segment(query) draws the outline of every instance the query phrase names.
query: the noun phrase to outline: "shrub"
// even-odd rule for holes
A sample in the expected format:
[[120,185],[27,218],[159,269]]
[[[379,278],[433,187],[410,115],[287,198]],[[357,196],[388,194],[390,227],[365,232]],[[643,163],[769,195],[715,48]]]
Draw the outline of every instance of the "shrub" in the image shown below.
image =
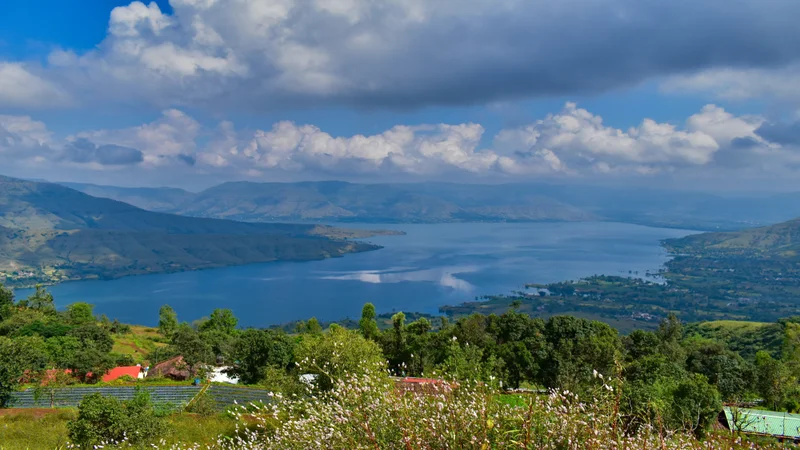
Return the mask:
[[162,418],[157,416],[153,407],[149,394],[146,390],[138,389],[134,398],[127,401],[122,401],[96,393],[87,396],[81,401],[77,418],[68,423],[69,437],[72,443],[80,448],[92,448],[98,445],[111,443],[124,442],[135,445],[156,439],[165,432],[165,425]]
[[185,409],[186,412],[208,417],[217,414],[216,404],[212,397],[205,392],[191,401]]

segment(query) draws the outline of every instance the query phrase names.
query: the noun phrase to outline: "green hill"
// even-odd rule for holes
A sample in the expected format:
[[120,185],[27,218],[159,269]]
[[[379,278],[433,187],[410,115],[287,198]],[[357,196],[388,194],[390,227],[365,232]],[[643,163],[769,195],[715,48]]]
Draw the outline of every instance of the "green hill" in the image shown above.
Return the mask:
[[666,246],[677,253],[712,253],[747,254],[755,256],[774,257],[796,257],[800,248],[800,219],[796,219],[765,227],[753,228],[732,232],[708,233],[693,235],[678,239],[666,240]]
[[281,260],[309,260],[340,256],[347,253],[371,250],[377,246],[328,237],[352,237],[342,230],[314,225],[247,223],[224,220],[196,218],[146,211],[118,201],[94,197],[60,185],[0,177],[0,278],[17,285],[89,278],[107,278],[138,274],[187,270]]

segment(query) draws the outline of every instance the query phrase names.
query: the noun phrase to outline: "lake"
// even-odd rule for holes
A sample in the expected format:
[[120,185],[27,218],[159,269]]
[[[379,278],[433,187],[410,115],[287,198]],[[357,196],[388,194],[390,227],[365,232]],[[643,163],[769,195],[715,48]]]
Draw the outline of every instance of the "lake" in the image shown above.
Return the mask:
[[[70,282],[51,287],[59,308],[80,300],[96,305],[95,311],[130,324],[156,325],[160,305],[169,304],[176,310],[181,320],[191,321],[207,315],[216,307],[231,308],[243,326],[265,326],[315,316],[321,321],[359,317],[364,302],[374,303],[378,312],[407,311],[437,313],[439,306],[473,300],[482,295],[507,293],[522,289],[525,283],[545,283],[578,278],[597,274],[624,275],[634,272],[657,271],[668,258],[658,242],[662,239],[685,236],[693,231],[655,228],[627,224],[626,223],[523,223],[344,225],[348,227],[394,229],[406,232],[405,236],[381,236],[366,240],[386,247],[376,251],[313,262],[279,262],[179,273],[128,277],[115,280]],[[19,290],[17,296],[27,296],[30,290]]]

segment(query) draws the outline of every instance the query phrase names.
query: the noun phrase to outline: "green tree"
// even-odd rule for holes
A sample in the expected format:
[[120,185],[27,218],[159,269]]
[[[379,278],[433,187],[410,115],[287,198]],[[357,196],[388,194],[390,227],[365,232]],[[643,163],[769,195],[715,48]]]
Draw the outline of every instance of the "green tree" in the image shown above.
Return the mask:
[[787,371],[783,363],[779,360],[774,359],[768,352],[761,350],[756,355],[755,367],[756,377],[756,389],[766,405],[775,410],[779,409],[784,400],[787,389],[788,381]]
[[22,305],[30,308],[50,313],[56,311],[54,300],[52,294],[45,289],[42,285],[35,285],[35,292],[26,299],[22,301]]
[[45,369],[47,358],[43,341],[38,337],[28,337],[13,339],[0,336],[0,408],[10,406],[11,396],[18,386],[21,380],[26,373],[32,377],[35,373]]
[[366,303],[362,309],[362,314],[359,323],[359,330],[366,339],[377,340],[379,336],[379,331],[376,319],[376,311],[374,305],[371,303]]
[[348,375],[370,374],[374,376],[385,376],[385,362],[379,346],[375,342],[365,339],[359,332],[345,329],[337,325],[332,325],[327,333],[303,335],[295,349],[296,359],[301,366],[301,370],[318,375],[318,386],[322,389],[330,389],[337,380],[341,380]]
[[72,325],[79,326],[95,322],[95,318],[93,312],[93,305],[83,302],[79,302],[71,304],[67,307],[67,311],[66,313],[68,322]]
[[594,370],[607,377],[614,373],[617,357],[619,341],[616,330],[604,323],[568,316],[554,316],[545,324],[545,335],[549,349],[542,367],[541,375],[543,384],[549,387],[557,387],[575,392],[583,391],[596,383]]
[[269,368],[279,368],[284,371],[293,359],[294,347],[294,341],[287,335],[281,331],[267,330],[247,329],[237,338],[234,344],[233,355],[235,362],[234,366],[229,370],[229,374],[236,376],[243,384],[255,384],[265,379]]
[[182,322],[178,327],[172,336],[171,343],[176,353],[182,356],[184,361],[189,367],[190,372],[195,373],[201,364],[211,362],[214,358],[213,351],[209,343],[202,339],[201,335],[187,324]]
[[690,431],[702,436],[715,420],[722,409],[722,405],[719,394],[713,385],[709,384],[705,376],[698,374],[693,374],[680,382],[673,392],[672,411],[671,419],[673,428]]
[[298,332],[302,334],[321,334],[323,331],[323,329],[316,317],[313,317],[306,322],[298,324]]
[[7,319],[11,315],[14,304],[14,295],[12,290],[7,288],[0,282],[0,321]]
[[178,320],[177,315],[173,308],[168,305],[163,305],[159,311],[159,319],[158,328],[161,335],[165,337],[171,337],[177,328],[179,323]]
[[238,320],[230,309],[222,309],[218,308],[213,310],[208,320],[203,323],[200,327],[200,331],[209,331],[214,330],[229,335],[233,335],[236,331],[236,327],[238,323]]

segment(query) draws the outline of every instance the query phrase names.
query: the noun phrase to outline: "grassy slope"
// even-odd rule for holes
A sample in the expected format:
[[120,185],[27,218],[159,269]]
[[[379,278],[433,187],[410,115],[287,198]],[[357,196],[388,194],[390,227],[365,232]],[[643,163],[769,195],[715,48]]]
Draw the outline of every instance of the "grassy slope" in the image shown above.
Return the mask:
[[161,342],[161,338],[156,329],[147,327],[135,325],[131,327],[131,332],[123,335],[114,335],[114,346],[111,352],[133,356],[135,362],[143,364],[146,360],[148,354],[157,348],[166,346],[166,343]]
[[770,226],[723,233],[708,233],[693,235],[678,239],[673,239],[665,241],[668,247],[679,253],[693,252],[747,253],[757,255],[782,256],[796,256],[800,246],[800,218]]

